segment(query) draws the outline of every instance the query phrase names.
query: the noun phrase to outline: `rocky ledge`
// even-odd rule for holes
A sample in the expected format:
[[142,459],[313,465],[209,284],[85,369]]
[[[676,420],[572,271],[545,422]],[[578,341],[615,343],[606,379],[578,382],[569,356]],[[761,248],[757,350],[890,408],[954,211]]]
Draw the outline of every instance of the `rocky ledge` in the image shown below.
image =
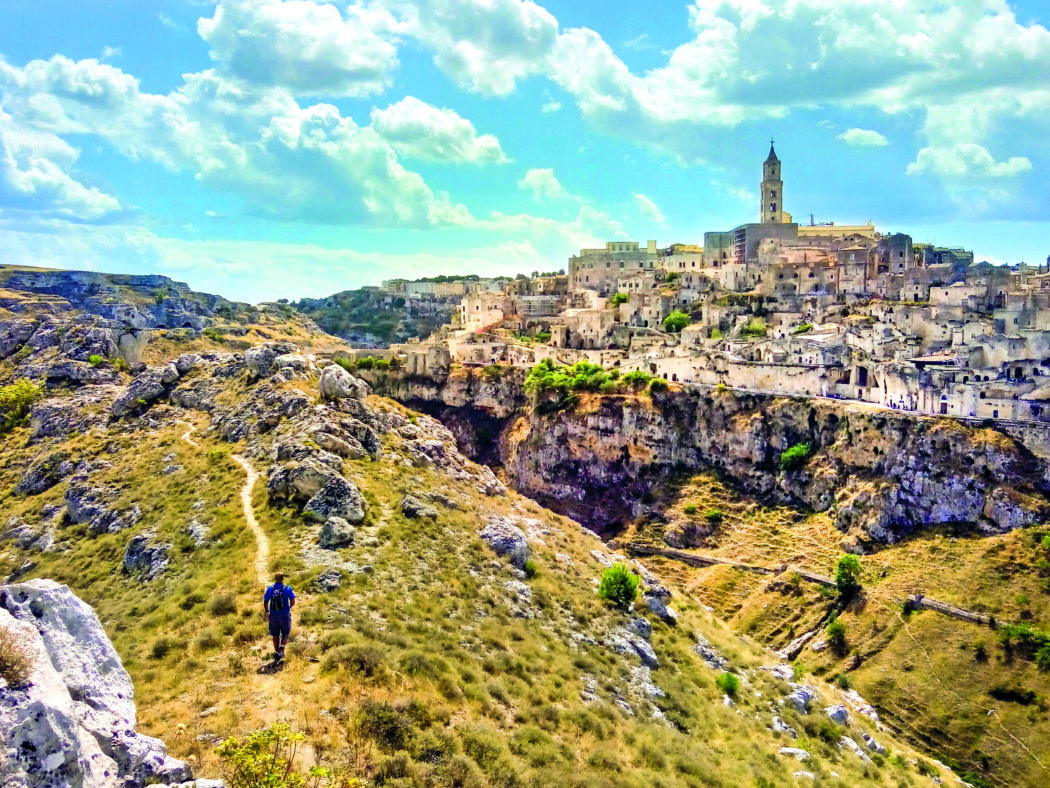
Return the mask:
[[[93,610],[66,587],[49,580],[37,579],[25,583],[0,586],[0,639],[8,656],[3,662],[4,674],[0,674],[0,762],[4,763],[3,782],[4,788],[141,788],[148,785],[187,785],[197,788],[223,788],[220,781],[194,780],[189,764],[170,757],[163,742],[137,732],[133,684]],[[11,653],[22,657],[20,666],[12,669]]]

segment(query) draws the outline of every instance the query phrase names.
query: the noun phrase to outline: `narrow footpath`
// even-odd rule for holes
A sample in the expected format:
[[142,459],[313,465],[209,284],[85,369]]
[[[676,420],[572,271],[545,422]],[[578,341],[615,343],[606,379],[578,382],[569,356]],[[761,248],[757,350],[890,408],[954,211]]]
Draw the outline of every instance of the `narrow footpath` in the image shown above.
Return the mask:
[[[245,472],[246,478],[240,492],[240,497],[244,516],[249,529],[253,534],[257,543],[257,551],[254,564],[258,581],[264,586],[270,583],[269,572],[269,540],[255,518],[252,500],[253,489],[259,475],[246,458],[239,455],[231,455],[232,459],[236,461]],[[178,423],[188,427],[187,431],[181,436],[183,440],[198,450],[201,446],[191,437],[196,427],[185,420]]]

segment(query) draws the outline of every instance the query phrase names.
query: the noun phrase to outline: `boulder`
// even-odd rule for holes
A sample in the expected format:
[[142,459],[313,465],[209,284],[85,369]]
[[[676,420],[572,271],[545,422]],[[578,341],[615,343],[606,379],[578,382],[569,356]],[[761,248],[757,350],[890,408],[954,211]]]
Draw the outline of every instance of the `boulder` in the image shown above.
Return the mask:
[[320,378],[320,394],[326,400],[336,400],[348,398],[360,400],[364,400],[369,392],[368,385],[363,381],[353,376],[337,364],[331,364],[322,371]]
[[303,510],[326,520],[334,515],[352,523],[359,523],[365,519],[366,503],[357,486],[340,475],[333,473],[315,495],[307,503]]
[[677,624],[678,620],[678,616],[675,610],[666,604],[665,597],[647,593],[642,597],[651,612],[667,623],[673,626]]
[[872,737],[869,733],[864,732],[861,734],[864,742],[868,749],[880,755],[885,755],[887,751],[885,747]]
[[772,730],[779,733],[785,733],[793,739],[797,739],[797,732],[789,726],[778,716],[774,716],[772,720]]
[[330,516],[320,528],[319,539],[320,548],[333,550],[354,543],[355,529],[344,518],[336,516]]
[[824,709],[825,715],[834,722],[840,725],[847,725],[849,720],[849,716],[847,708],[843,705],[836,705],[834,706],[830,706]]
[[199,363],[201,357],[196,354],[192,353],[187,353],[181,355],[173,362],[179,376],[185,375]]
[[77,481],[75,477],[65,492],[66,511],[70,520],[75,523],[87,523],[92,533],[115,533],[130,527],[141,519],[141,510],[137,505],[129,510],[118,510],[113,507],[113,502],[121,493],[108,485],[100,485],[84,480]]
[[244,363],[249,372],[249,376],[254,380],[268,375],[275,359],[277,358],[278,354],[273,347],[266,345],[259,345],[246,350],[244,356]]
[[800,684],[791,684],[792,692],[783,699],[794,707],[800,712],[804,714],[808,712],[809,705],[817,696],[816,691],[811,687]]
[[863,761],[870,762],[870,758],[858,744],[850,737],[846,736],[842,736],[839,741],[840,746],[844,749],[852,753]]
[[729,666],[729,661],[716,649],[712,646],[702,634],[696,633],[697,642],[692,648],[693,652],[697,654],[710,668],[721,671],[726,670]]
[[156,534],[152,529],[132,537],[126,547],[122,565],[125,573],[137,576],[139,580],[146,581],[153,580],[166,570],[169,563],[168,551],[173,547],[170,543],[158,543],[155,538]]
[[337,590],[341,587],[342,577],[342,571],[334,567],[323,570],[316,578],[313,583],[314,588],[323,593],[328,593]]
[[529,558],[530,550],[527,538],[522,530],[515,526],[505,517],[498,515],[493,515],[488,518],[488,523],[480,534],[481,539],[487,543],[497,554],[508,558],[514,566],[521,569]]
[[51,488],[63,478],[73,472],[74,466],[70,459],[69,453],[61,450],[53,453],[31,466],[23,473],[15,487],[15,493],[21,495],[33,495],[41,493]]
[[806,751],[798,748],[786,747],[782,747],[778,752],[779,755],[786,757],[793,757],[800,761],[806,761],[810,759],[811,755]]
[[162,741],[135,732],[136,713],[132,682],[94,612],[66,587],[49,580],[34,580],[0,587],[0,631],[13,635],[29,657],[29,675],[26,684],[0,691],[0,762],[5,762],[4,788],[143,788],[147,785],[185,783],[193,779],[189,765],[169,757]]
[[402,498],[400,505],[400,509],[405,516],[412,519],[421,518],[426,518],[435,519],[438,515],[438,510],[434,507],[426,504],[414,496],[407,495]]
[[[170,378],[170,370],[166,368],[149,367],[131,382],[122,395],[113,402],[110,409],[113,416],[120,417],[149,405],[166,394],[171,380],[165,380],[166,376]],[[174,370],[174,365],[168,365]]]

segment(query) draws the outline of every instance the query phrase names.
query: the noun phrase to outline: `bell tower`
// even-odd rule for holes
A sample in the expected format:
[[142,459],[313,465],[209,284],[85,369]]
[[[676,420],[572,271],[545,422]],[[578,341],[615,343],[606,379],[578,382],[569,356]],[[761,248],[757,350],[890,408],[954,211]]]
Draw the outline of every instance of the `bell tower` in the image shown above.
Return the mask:
[[783,222],[783,183],[781,179],[781,163],[776,154],[771,140],[771,145],[769,154],[763,165],[763,178],[760,189],[760,208],[761,224],[778,224]]

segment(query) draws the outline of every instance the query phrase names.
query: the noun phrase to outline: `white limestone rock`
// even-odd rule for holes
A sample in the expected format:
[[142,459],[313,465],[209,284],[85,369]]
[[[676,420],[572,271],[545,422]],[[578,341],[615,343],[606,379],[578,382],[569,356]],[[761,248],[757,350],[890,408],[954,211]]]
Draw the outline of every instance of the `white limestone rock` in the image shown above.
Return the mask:
[[169,757],[162,741],[135,732],[136,711],[131,680],[92,609],[66,587],[49,580],[34,580],[0,587],[0,629],[13,634],[24,647],[32,662],[28,682],[23,686],[6,688],[0,695],[0,760],[7,763],[4,788],[137,788],[156,783],[185,783],[193,779],[189,765]]
[[347,398],[362,400],[366,398],[369,392],[369,387],[365,382],[353,376],[339,365],[331,364],[322,371],[319,384],[322,397],[326,400],[337,400]]

